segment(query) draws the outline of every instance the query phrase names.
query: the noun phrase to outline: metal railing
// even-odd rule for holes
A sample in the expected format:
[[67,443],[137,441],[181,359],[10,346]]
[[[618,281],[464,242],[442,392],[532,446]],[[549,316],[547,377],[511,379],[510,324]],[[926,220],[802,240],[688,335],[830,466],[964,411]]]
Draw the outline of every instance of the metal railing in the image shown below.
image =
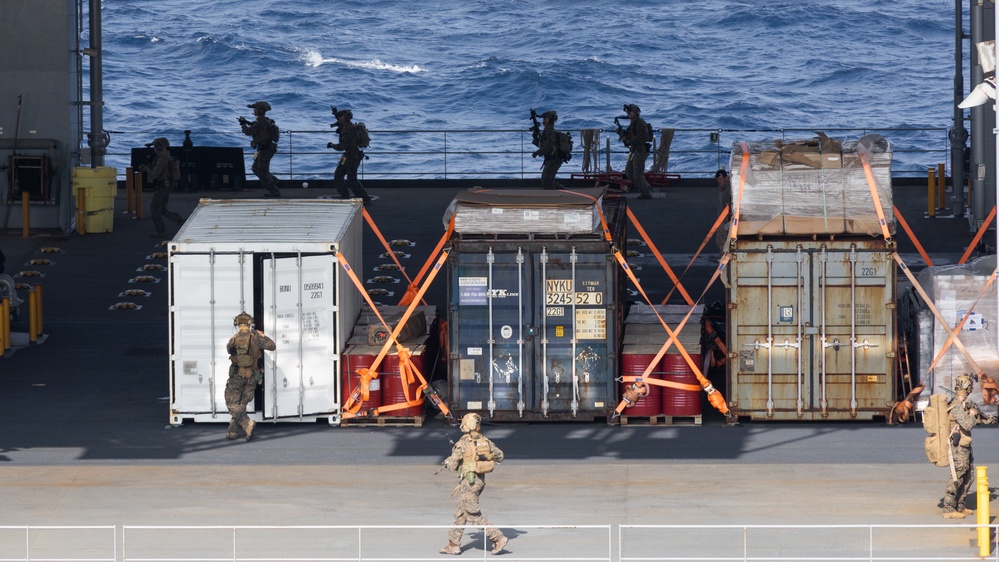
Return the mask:
[[[945,560],[950,561],[999,560],[995,542],[999,525],[988,524],[990,555],[980,557],[972,539],[980,527],[975,524],[952,524],[922,525],[618,525],[616,536],[611,525],[533,525],[497,526],[511,539],[504,553],[492,556],[485,530],[492,527],[467,525],[462,559],[547,562],[566,561],[589,562],[718,561],[886,561]],[[116,526],[0,526],[0,562],[251,562],[268,561],[363,562],[386,561],[408,562],[440,560],[437,550],[446,540],[448,525],[184,526],[121,526],[120,540]]]
[[[362,179],[417,179],[530,178],[540,175],[541,160],[530,157],[534,148],[529,130],[513,129],[400,130],[371,130],[372,144],[358,172]],[[949,166],[950,142],[947,128],[817,128],[715,129],[705,128],[675,129],[669,153],[668,171],[687,177],[712,177],[717,168],[729,168],[729,157],[733,142],[773,140],[791,141],[815,137],[815,131],[822,131],[834,138],[855,139],[870,134],[881,134],[892,141],[894,149],[893,176],[924,177],[927,169],[943,162]],[[290,181],[331,178],[340,154],[325,146],[334,137],[329,130],[284,130],[277,154],[272,161],[271,171],[281,179]],[[582,169],[583,152],[578,131],[572,131],[575,142],[573,159],[560,168],[559,177],[578,171],[606,171],[608,164],[616,171],[624,168],[627,152],[612,130],[602,130],[589,170]],[[130,148],[142,146],[155,136],[166,136],[174,146],[180,146],[184,132],[112,131],[112,142],[108,149],[106,164],[118,168],[121,174],[130,163]],[[246,137],[238,132],[195,131],[190,134],[195,145],[244,147],[244,164],[249,176],[253,156]],[[648,167],[652,166],[653,154],[649,155]],[[122,152],[120,147],[129,147],[129,152]]]

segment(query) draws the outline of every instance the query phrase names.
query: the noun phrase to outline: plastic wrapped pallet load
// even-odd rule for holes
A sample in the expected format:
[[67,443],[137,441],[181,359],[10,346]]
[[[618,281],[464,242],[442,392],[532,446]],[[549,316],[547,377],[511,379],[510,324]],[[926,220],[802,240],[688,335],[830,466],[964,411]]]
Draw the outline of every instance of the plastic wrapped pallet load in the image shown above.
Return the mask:
[[[983,295],[983,289],[996,266],[996,256],[987,256],[963,265],[929,267],[920,272],[918,280],[952,330],[967,315],[968,319],[956,334],[980,370],[993,377],[999,372],[999,356],[995,329],[997,322],[996,284],[994,282]],[[952,344],[935,366],[929,379],[925,378],[926,373],[919,372],[920,381],[928,386],[923,396],[934,393],[952,394],[954,378],[960,374],[977,372],[958,347]],[[931,330],[920,330],[918,344],[920,348],[927,347],[933,349],[934,359],[950,337],[946,330],[935,317]],[[976,384],[973,396],[976,401],[981,401],[980,388]]]
[[[850,234],[881,235],[880,224],[860,154],[867,153],[876,189],[890,232],[894,233],[891,175],[892,149],[890,142],[879,135],[868,135],[856,141],[838,141],[819,133],[816,139],[789,142],[783,141],[746,143],[749,153],[749,167],[744,179],[742,168],[743,148],[740,142],[733,143],[731,162],[731,183],[733,207],[738,203],[740,215],[739,236],[775,235]],[[738,200],[742,181],[742,201]]]
[[585,188],[571,191],[551,190],[501,189],[473,189],[459,193],[452,202],[444,218],[445,226],[454,216],[455,232],[465,234],[520,234],[527,232],[538,234],[589,234],[600,231],[599,210],[604,192],[604,188]]

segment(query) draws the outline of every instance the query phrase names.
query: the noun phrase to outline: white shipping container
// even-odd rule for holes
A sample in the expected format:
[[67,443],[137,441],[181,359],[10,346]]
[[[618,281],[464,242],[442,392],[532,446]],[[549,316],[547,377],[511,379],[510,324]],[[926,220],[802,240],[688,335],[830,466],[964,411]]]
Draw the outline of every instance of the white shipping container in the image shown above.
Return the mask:
[[265,352],[263,381],[247,410],[252,420],[309,421],[327,417],[330,424],[339,424],[341,403],[339,358],[361,309],[362,297],[335,257],[339,251],[355,271],[361,271],[362,208],[360,200],[204,200],[169,244],[170,424],[179,425],[187,418],[197,422],[228,422],[230,417],[223,398],[230,362],[225,345],[234,333],[233,318],[243,310],[254,316],[258,327],[276,342],[276,350]]

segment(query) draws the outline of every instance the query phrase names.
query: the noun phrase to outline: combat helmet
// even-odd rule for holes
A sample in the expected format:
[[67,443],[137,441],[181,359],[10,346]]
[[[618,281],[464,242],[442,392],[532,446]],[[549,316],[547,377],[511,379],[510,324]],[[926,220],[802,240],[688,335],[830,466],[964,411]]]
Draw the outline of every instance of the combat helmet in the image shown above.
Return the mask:
[[152,142],[152,146],[156,149],[158,149],[161,147],[164,149],[169,149],[170,145],[169,140],[164,137],[158,137]]
[[635,104],[625,104],[623,108],[624,112],[629,113],[633,112],[639,115],[641,114],[640,107]]
[[472,412],[464,415],[460,424],[460,428],[463,433],[478,432],[481,426],[481,416],[476,413]]
[[338,111],[336,115],[338,118],[345,115],[348,120],[352,119],[353,115],[352,110],[348,109],[343,109]]
[[548,119],[553,125],[558,119],[556,111],[550,110],[543,113],[542,118]]
[[253,317],[249,314],[244,311],[235,316],[233,322],[234,327],[238,327],[241,325],[253,326]]
[[258,101],[251,104],[248,104],[247,107],[256,110],[260,110],[263,114],[271,110],[271,107],[269,103],[265,101]]
[[963,374],[956,377],[954,383],[954,388],[956,392],[970,393],[973,387],[973,379],[971,375]]

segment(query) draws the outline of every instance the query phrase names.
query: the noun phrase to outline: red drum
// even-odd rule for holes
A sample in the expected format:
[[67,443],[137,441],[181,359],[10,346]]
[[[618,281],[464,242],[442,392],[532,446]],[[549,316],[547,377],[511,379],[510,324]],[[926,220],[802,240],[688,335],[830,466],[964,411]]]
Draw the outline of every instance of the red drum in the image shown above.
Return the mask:
[[[697,386],[699,390],[686,390],[664,387],[662,394],[662,413],[667,416],[698,416],[702,414],[702,392],[699,381],[693,371],[680,354],[667,354],[663,360],[663,380]],[[695,364],[700,364],[701,354],[690,354],[691,358]]]
[[[662,414],[661,386],[649,384],[649,392],[645,397],[639,398],[633,406],[626,407],[620,415],[630,417],[653,417]],[[625,345],[621,357],[621,376],[641,376],[651,361],[655,358],[657,350],[640,352],[636,350],[630,350],[630,345]],[[660,367],[657,363],[647,378],[660,378]],[[622,396],[626,389],[633,382],[622,382],[621,389]]]

